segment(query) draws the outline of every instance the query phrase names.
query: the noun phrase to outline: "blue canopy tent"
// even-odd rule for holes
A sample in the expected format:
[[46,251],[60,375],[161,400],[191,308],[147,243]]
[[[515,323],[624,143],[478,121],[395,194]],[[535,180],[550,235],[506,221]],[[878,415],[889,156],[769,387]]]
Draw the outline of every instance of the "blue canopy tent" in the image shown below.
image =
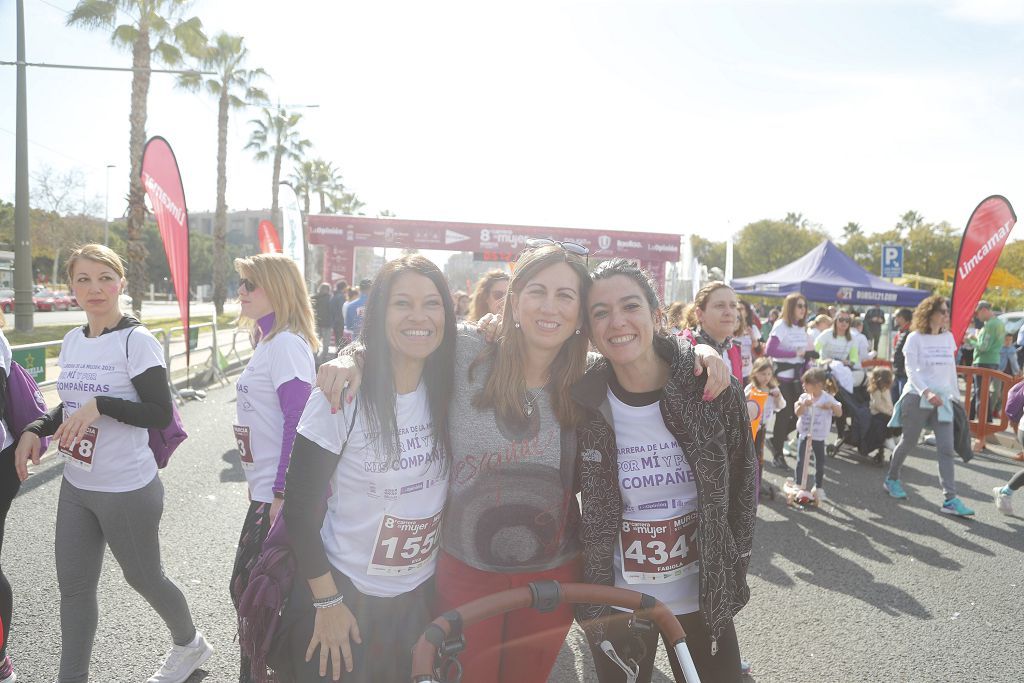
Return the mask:
[[784,297],[792,293],[800,293],[809,300],[821,302],[835,302],[842,304],[899,306],[914,307],[931,293],[893,284],[866,271],[829,240],[825,240],[811,251],[795,261],[768,273],[742,278],[736,278],[730,283],[738,294],[772,297]]

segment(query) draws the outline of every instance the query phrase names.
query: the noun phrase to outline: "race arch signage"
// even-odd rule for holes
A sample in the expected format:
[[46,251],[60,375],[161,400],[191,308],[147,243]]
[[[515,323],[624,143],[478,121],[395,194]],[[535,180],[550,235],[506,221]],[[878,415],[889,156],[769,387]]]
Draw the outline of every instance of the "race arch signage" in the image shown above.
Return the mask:
[[645,263],[678,261],[680,254],[680,236],[672,234],[568,228],[431,221],[335,215],[310,215],[308,219],[310,243],[333,247],[354,247],[361,246],[430,249],[472,252],[483,255],[482,260],[505,261],[512,254],[518,255],[530,238],[548,238],[576,242],[590,248],[591,260],[615,257],[633,258]]

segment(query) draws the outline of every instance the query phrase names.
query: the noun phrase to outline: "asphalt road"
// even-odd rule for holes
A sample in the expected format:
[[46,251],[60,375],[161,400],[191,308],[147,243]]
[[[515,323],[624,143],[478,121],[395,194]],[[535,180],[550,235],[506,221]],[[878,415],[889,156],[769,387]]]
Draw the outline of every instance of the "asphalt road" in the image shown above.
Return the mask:
[[[957,470],[962,498],[979,512],[971,522],[938,514],[937,476],[927,448],[909,457],[903,478],[911,498],[901,504],[888,498],[880,485],[883,471],[876,466],[841,457],[829,459],[827,488],[832,502],[821,510],[800,512],[768,500],[761,507],[750,574],[752,600],[736,620],[743,656],[753,662],[755,681],[1024,681],[1024,517],[1003,517],[991,505],[990,488],[1005,481],[1020,465],[997,454],[985,454]],[[233,387],[211,390],[205,404],[189,403],[180,410],[191,435],[162,475],[167,492],[162,534],[166,571],[184,587],[197,623],[218,650],[205,669],[189,680],[216,683],[238,680],[234,617],[227,589],[237,536],[247,504],[243,474],[237,462],[232,439]],[[12,649],[21,682],[48,683],[55,679],[59,648],[58,600],[52,545],[55,509],[62,465],[52,457],[29,479],[13,506],[7,527],[3,566],[15,588],[16,604]],[[93,658],[93,681],[139,682],[150,676],[169,644],[166,631],[150,608],[127,586],[109,553],[100,585],[101,618]],[[594,681],[589,653],[577,628],[568,638],[551,681]],[[663,655],[656,683],[672,680]],[[1017,495],[1017,507],[1024,513],[1024,495]]]

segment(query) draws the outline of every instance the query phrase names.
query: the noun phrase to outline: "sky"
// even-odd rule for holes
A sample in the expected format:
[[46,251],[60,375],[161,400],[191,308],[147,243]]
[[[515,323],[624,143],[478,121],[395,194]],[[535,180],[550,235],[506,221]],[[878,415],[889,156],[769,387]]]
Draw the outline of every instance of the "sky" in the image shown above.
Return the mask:
[[[888,229],[911,208],[930,220],[963,225],[978,202],[989,195],[1021,196],[1024,3],[1005,0],[576,1],[538,0],[451,2],[263,0],[236,2],[201,0],[191,7],[210,35],[222,30],[244,36],[252,67],[261,66],[273,77],[262,85],[285,106],[307,104],[300,127],[318,155],[335,163],[372,216],[386,209],[403,218],[668,232],[723,239],[751,222],[797,212],[838,236],[849,220],[870,231]],[[28,69],[30,168],[81,169],[89,198],[104,196],[108,163],[110,215],[122,215],[128,180],[129,73]],[[153,74],[147,133],[167,137],[177,153],[190,211],[214,209],[216,176],[216,104],[212,96],[178,90],[172,76]],[[28,61],[129,67],[130,55],[111,46],[107,32],[65,27],[72,0],[25,0]],[[227,200],[229,211],[270,205],[271,168],[243,149],[259,108],[232,111],[229,131]],[[11,202],[14,192],[15,69],[0,65],[0,197]],[[0,60],[15,59],[15,0],[0,0]]]

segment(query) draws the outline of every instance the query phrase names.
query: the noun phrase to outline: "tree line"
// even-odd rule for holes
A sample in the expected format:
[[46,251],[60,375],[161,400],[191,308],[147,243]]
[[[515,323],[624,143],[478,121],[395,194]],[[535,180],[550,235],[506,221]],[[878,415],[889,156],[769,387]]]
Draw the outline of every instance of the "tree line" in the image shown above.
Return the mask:
[[[810,221],[799,213],[788,213],[782,220],[763,219],[744,226],[734,237],[734,278],[747,277],[780,268],[806,253],[826,239],[831,239],[849,256],[868,272],[879,275],[882,247],[887,244],[904,245],[904,274],[944,280],[944,270],[955,269],[963,230],[945,221],[931,222],[917,211],[911,210],[901,215],[892,227],[868,233],[857,222],[849,222],[842,227],[838,235],[833,235],[821,225]],[[693,255],[703,264],[724,269],[726,257],[726,242],[710,240],[695,234],[692,239]],[[1024,240],[1007,243],[996,266],[1018,276],[1024,275]],[[986,294],[999,306],[1019,308],[1024,304],[1024,291],[991,291]],[[950,286],[938,286],[936,291],[949,294]]]

